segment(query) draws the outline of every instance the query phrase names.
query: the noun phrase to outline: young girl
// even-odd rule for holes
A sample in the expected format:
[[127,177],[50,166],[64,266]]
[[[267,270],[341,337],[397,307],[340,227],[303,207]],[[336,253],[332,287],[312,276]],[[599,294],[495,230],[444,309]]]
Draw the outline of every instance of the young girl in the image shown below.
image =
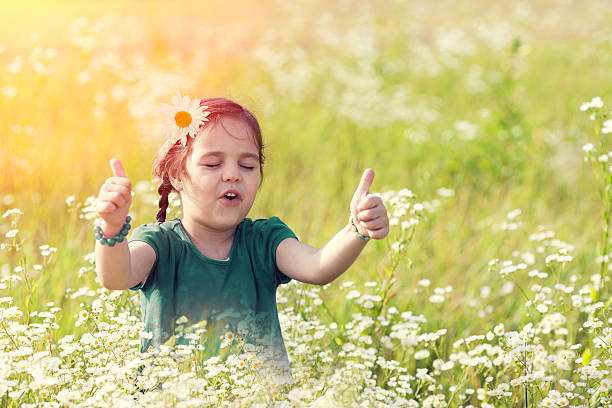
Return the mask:
[[[96,208],[99,218],[95,228],[96,240],[95,251],[96,271],[104,287],[115,290],[140,290],[142,315],[149,336],[141,341],[140,351],[162,344],[175,335],[178,323],[192,324],[206,320],[207,350],[218,345],[214,343],[220,331],[230,338],[237,333],[255,350],[272,353],[272,360],[288,370],[289,365],[276,310],[276,287],[293,279],[310,284],[325,285],[340,276],[353,262],[370,239],[383,239],[389,232],[387,211],[380,197],[368,193],[375,172],[366,169],[350,203],[350,221],[319,250],[299,241],[291,229],[278,218],[256,219],[245,218],[252,206],[262,181],[264,156],[260,126],[251,112],[234,102],[221,98],[194,100],[176,95],[172,106],[164,105],[168,139],[158,152],[154,164],[154,175],[161,178],[159,208],[157,222],[144,224],[134,230],[129,243],[124,239],[130,227],[131,184],[119,159],[110,160],[113,175],[101,187]],[[166,222],[168,195],[172,190],[178,192],[181,202],[181,217]]]

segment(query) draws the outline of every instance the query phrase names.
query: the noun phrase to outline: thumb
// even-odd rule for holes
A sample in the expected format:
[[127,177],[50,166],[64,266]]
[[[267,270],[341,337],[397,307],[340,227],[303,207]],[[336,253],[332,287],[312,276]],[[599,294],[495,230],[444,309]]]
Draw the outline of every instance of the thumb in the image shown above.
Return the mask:
[[119,177],[126,177],[126,174],[123,166],[120,160],[115,158],[114,158],[110,160],[110,165],[112,169],[113,173],[114,176]]
[[367,168],[364,172],[361,179],[360,183],[355,192],[355,196],[364,196],[368,194],[374,178],[375,173],[373,169]]

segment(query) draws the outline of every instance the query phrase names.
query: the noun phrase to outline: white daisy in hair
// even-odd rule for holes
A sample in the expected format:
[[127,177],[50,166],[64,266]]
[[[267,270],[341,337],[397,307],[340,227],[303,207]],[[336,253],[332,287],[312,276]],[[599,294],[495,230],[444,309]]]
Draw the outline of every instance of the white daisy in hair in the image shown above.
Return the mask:
[[207,106],[200,106],[200,99],[192,99],[187,96],[181,96],[180,92],[176,92],[178,93],[171,99],[172,105],[162,104],[162,113],[164,117],[164,125],[167,136],[173,144],[179,141],[185,147],[187,142],[187,137],[195,137],[201,125],[208,120],[207,116],[211,113],[207,110]]

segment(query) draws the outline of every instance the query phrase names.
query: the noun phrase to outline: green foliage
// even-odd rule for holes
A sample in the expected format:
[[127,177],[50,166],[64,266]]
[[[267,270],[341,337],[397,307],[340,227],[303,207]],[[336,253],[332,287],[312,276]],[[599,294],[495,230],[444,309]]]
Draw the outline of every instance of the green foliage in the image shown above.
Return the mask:
[[[9,357],[0,385],[0,405],[11,406],[69,400],[68,390],[91,404],[116,405],[140,383],[143,404],[173,405],[196,397],[215,407],[222,400],[248,404],[287,401],[298,406],[316,401],[323,406],[342,404],[425,406],[534,406],[567,398],[575,406],[610,406],[610,260],[611,184],[609,132],[604,132],[612,99],[609,12],[595,5],[556,4],[548,14],[550,33],[540,29],[541,17],[516,5],[497,6],[501,17],[479,11],[472,16],[460,6],[439,7],[415,2],[296,2],[276,6],[261,30],[254,22],[249,36],[229,35],[226,26],[208,20],[200,1],[187,4],[176,25],[165,22],[169,9],[153,9],[163,17],[129,21],[120,13],[52,28],[63,35],[57,44],[45,44],[45,36],[27,47],[10,42],[0,56],[2,74],[0,108],[0,205],[5,218],[0,219],[0,311],[0,355]],[[304,241],[319,248],[348,221],[348,205],[364,167],[376,170],[372,191],[383,193],[394,224],[387,240],[370,242],[354,265],[338,280],[321,288],[295,283],[279,288],[279,310],[297,384],[284,387],[269,383],[247,355],[225,365],[182,350],[139,359],[137,318],[141,312],[137,293],[106,291],[95,277],[92,202],[109,173],[108,159],[121,158],[135,191],[131,213],[134,226],[155,220],[157,185],[150,180],[153,157],[162,140],[157,106],[178,90],[193,97],[219,95],[235,99],[253,111],[263,127],[266,159],[263,183],[250,217],[280,216]],[[580,103],[599,94],[605,107],[590,106],[580,113]],[[174,196],[169,217],[180,214],[180,205]],[[168,384],[165,394],[154,390],[158,382]],[[392,197],[410,198],[403,208]],[[46,366],[46,371],[28,372],[27,367]],[[209,29],[192,29],[206,20]]]

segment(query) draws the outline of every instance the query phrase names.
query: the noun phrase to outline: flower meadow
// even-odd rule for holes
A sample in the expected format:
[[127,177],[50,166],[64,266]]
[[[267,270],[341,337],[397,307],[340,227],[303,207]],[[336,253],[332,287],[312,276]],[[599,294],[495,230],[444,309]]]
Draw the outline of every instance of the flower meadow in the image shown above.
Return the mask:
[[[154,3],[146,13],[135,3],[108,3],[107,7],[41,3],[32,11],[17,5],[5,8],[10,22],[0,29],[0,337],[0,406],[12,407],[254,406],[261,407],[612,407],[612,379],[612,236],[612,86],[609,80],[612,57],[611,15],[606,1],[515,2],[493,5],[481,2],[351,1],[300,1],[228,2],[226,6],[186,0],[180,7]],[[138,292],[105,290],[95,273],[93,228],[96,190],[109,174],[108,158],[120,157],[133,184],[132,225],[154,221],[159,181],[150,178],[153,154],[162,138],[159,106],[178,91],[195,96],[225,95],[251,107],[262,124],[266,151],[264,180],[250,217],[280,216],[306,242],[320,247],[347,221],[351,190],[365,166],[376,169],[373,192],[381,196],[389,212],[391,231],[386,240],[370,242],[354,265],[337,280],[321,287],[294,281],[277,289],[277,307],[292,370],[291,383],[270,375],[266,359],[238,333],[224,332],[220,354],[211,355],[204,346],[208,336],[206,321],[186,328],[178,316],[178,334],[190,342],[178,345],[173,337],[160,349],[138,353],[143,332]],[[178,195],[171,195],[168,219],[181,214]]]

